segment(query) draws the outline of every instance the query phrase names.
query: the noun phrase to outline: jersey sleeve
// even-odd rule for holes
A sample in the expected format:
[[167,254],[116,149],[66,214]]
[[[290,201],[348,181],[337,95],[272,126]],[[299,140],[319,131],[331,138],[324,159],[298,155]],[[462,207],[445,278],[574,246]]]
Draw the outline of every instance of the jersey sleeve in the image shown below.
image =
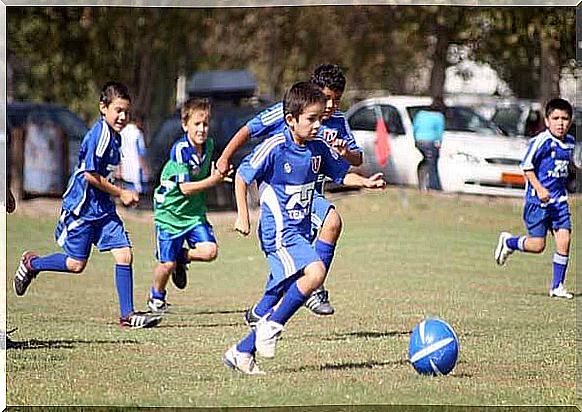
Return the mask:
[[351,151],[357,151],[363,154],[363,149],[357,144],[346,117],[342,114],[341,116],[343,121],[342,120],[340,131],[340,138],[346,140],[347,144],[347,148]]
[[272,135],[278,131],[284,122],[283,109],[282,103],[278,103],[262,111],[246,123],[246,125],[249,130],[251,139],[262,136]]
[[178,183],[190,182],[190,178],[188,158],[187,144],[183,144],[183,142],[179,141],[173,145],[170,154],[170,160],[173,164],[173,167],[169,168],[169,172],[166,178],[175,182]]
[[142,132],[138,130],[137,133],[136,146],[137,144],[137,152],[139,156],[145,157],[146,155],[146,148],[144,140],[144,137]]
[[265,175],[273,166],[273,160],[278,144],[281,140],[281,138],[271,138],[258,145],[250,154],[245,157],[239,166],[237,172],[247,184],[249,184],[256,180],[261,180]]
[[530,140],[526,154],[524,158],[520,164],[521,169],[524,171],[528,171],[536,169],[539,166],[541,158],[546,155],[548,145],[544,144],[547,140],[538,135]]
[[343,158],[324,141],[320,141],[320,150],[322,157],[322,166],[321,173],[332,179],[336,183],[341,184],[350,166]]
[[105,154],[110,145],[110,141],[113,137],[110,132],[109,127],[105,126],[104,121],[98,121],[95,125],[87,134],[83,142],[84,150],[82,150],[83,156],[82,161],[84,165],[84,170],[88,172],[97,172],[100,168]]

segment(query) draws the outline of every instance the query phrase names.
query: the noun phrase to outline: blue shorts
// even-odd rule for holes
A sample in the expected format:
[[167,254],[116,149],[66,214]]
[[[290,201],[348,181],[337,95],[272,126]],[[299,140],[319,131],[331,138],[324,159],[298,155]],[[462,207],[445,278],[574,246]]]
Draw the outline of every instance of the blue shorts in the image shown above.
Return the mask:
[[267,290],[271,289],[299,272],[312,263],[321,260],[314,248],[304,237],[297,236],[292,246],[283,247],[274,252],[268,252],[266,253],[271,275],[266,286]]
[[58,244],[65,252],[70,257],[81,260],[86,260],[90,256],[92,244],[96,246],[100,252],[118,248],[131,247],[131,245],[128,234],[125,230],[123,223],[117,214],[112,215],[98,220],[91,221],[87,221],[67,211],[63,211],[55,230],[55,236]]
[[526,203],[524,207],[523,218],[529,236],[536,237],[545,237],[548,230],[555,231],[559,229],[566,229],[571,231],[571,224],[570,213],[568,203],[565,201],[557,203],[551,203],[546,206],[537,205],[532,203]]
[[330,210],[336,207],[331,203],[321,194],[315,192],[312,205],[311,218],[312,241],[315,241],[322,226]]
[[207,242],[217,244],[216,239],[211,224],[207,223],[200,224],[184,232],[177,234],[173,234],[160,228],[156,224],[156,257],[161,263],[170,262],[176,262],[185,240],[190,248],[194,248],[197,243]]

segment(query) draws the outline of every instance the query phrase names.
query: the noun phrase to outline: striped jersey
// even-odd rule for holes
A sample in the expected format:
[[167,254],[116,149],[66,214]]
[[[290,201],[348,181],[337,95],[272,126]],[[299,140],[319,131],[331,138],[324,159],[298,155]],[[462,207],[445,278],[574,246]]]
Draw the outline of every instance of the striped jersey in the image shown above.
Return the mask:
[[[575,145],[575,140],[573,136],[567,135],[561,140],[553,136],[548,129],[530,139],[526,154],[520,166],[525,171],[534,171],[537,178],[540,182],[550,193],[551,203],[567,200],[567,179],[569,171],[569,166],[573,153]],[[534,189],[528,182],[526,185],[526,192],[525,196],[526,202],[537,204],[541,203]]]
[[261,214],[258,231],[262,249],[266,252],[273,252],[283,247],[292,246],[298,235],[309,240],[311,233],[311,210],[316,181],[319,174],[326,175],[336,182],[341,183],[349,167],[327,143],[320,138],[309,141],[303,146],[296,144],[292,139],[289,129],[285,128],[283,132],[268,139],[256,147],[251,154],[244,158],[238,169],[238,173],[248,185],[255,180],[259,187]]
[[[266,136],[273,136],[282,132],[286,125],[283,112],[283,103],[279,102],[266,109],[247,122],[246,126],[249,129],[251,138],[256,138]],[[318,137],[329,143],[336,138],[342,139],[347,141],[347,148],[351,151],[358,151],[363,154],[362,149],[358,146],[352,133],[345,116],[342,112],[336,111],[327,119],[323,121],[318,133]],[[324,176],[320,174],[316,186],[317,193],[323,193],[323,188]],[[339,159],[349,165],[349,163],[343,158]]]
[[154,191],[154,222],[162,229],[173,234],[180,234],[198,225],[206,222],[206,194],[203,190],[187,196],[182,193],[179,187],[179,183],[194,182],[202,180],[209,176],[211,159],[214,147],[214,139],[208,138],[203,146],[203,153],[198,153],[195,146],[191,144],[186,133],[181,138],[177,139],[171,149],[169,159],[163,167],[160,178],[160,184]]
[[84,173],[89,172],[96,173],[113,183],[115,171],[120,162],[120,155],[121,137],[106,123],[105,118],[100,118],[87,133],[82,141],[75,170],[69,179],[66,191],[63,196],[62,208],[67,211],[88,221],[100,219],[115,213],[115,203],[109,194],[89,184],[85,178]]

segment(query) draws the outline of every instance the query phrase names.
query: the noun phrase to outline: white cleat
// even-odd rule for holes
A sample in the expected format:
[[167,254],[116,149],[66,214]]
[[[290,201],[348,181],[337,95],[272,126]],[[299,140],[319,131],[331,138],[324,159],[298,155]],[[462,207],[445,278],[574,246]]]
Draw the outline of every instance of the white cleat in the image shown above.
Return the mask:
[[507,259],[514,251],[508,247],[506,242],[512,235],[507,232],[501,232],[499,236],[497,246],[495,250],[495,255],[494,253],[495,260],[498,265],[504,265]]
[[255,329],[256,333],[256,337],[255,344],[258,356],[259,355],[266,358],[273,358],[275,355],[277,341],[279,338],[284,328],[281,324],[266,319],[264,316],[256,325]]
[[567,291],[564,287],[562,283],[561,283],[555,288],[550,290],[549,295],[551,297],[553,297],[565,299],[573,299],[573,294]]
[[261,371],[256,363],[255,358],[252,354],[240,352],[236,349],[236,344],[226,351],[223,357],[223,361],[225,365],[232,369],[248,375],[265,375],[265,372]]

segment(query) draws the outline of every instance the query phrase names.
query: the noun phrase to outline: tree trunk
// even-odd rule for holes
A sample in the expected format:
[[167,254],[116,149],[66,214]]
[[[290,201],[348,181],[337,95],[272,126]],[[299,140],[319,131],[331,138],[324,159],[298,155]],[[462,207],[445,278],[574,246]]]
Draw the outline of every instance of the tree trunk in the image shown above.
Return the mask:
[[540,37],[541,53],[540,57],[541,61],[540,86],[540,101],[544,104],[551,99],[559,96],[560,67],[559,60],[559,52],[560,44],[559,39],[556,38],[557,33],[551,29],[545,30],[540,27]]
[[431,73],[429,91],[430,89],[430,94],[433,99],[442,97],[444,93],[444,87],[447,64],[447,55],[449,43],[449,33],[447,28],[437,23],[435,32],[436,38],[436,42],[434,52],[432,58],[433,65]]

